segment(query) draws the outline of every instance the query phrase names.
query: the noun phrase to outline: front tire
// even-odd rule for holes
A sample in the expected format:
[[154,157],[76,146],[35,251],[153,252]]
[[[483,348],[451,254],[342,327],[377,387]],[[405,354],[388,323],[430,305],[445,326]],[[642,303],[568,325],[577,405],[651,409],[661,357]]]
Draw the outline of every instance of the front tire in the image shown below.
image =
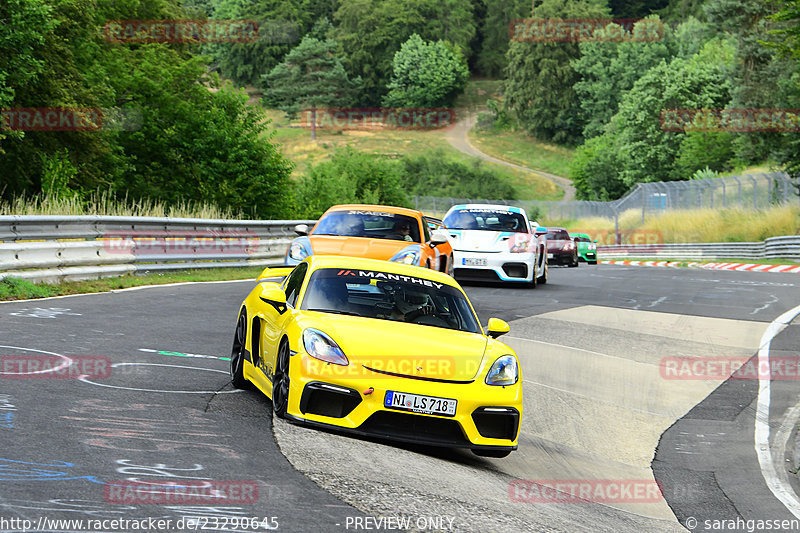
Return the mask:
[[548,264],[546,256],[546,252],[545,251],[544,259],[541,261],[542,265],[542,274],[537,280],[539,284],[545,284],[547,283],[548,273]]
[[243,371],[246,347],[247,329],[247,315],[246,308],[242,308],[239,317],[235,331],[230,361],[230,370],[231,382],[235,388],[241,389],[245,389],[249,388],[249,382],[245,379]]
[[285,418],[288,406],[290,385],[289,369],[290,361],[290,357],[288,341],[284,340],[280,344],[273,377],[273,386],[272,397],[273,411],[278,418]]

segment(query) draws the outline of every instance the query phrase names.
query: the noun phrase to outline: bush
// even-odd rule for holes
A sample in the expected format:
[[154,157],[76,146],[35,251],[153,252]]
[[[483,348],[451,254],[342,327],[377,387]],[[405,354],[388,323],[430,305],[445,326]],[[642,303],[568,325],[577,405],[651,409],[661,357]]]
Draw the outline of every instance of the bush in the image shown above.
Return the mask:
[[297,218],[316,218],[332,205],[347,203],[365,203],[410,206],[410,196],[438,196],[463,198],[516,199],[518,195],[515,187],[476,158],[472,164],[450,159],[442,151],[436,151],[429,155],[407,156],[393,160],[347,148],[335,152],[331,160],[320,163],[312,167],[308,174],[296,182],[294,196]]
[[332,205],[346,203],[363,203],[408,206],[409,201],[403,182],[403,174],[401,166],[396,162],[346,148],[335,153],[331,159],[312,167],[307,175],[300,179],[295,186],[296,216],[303,218],[317,218]]
[[436,151],[431,154],[412,157],[407,156],[401,160],[404,167],[405,182],[412,195],[496,199],[516,199],[519,195],[514,187],[476,158],[471,164],[450,159],[441,151]]

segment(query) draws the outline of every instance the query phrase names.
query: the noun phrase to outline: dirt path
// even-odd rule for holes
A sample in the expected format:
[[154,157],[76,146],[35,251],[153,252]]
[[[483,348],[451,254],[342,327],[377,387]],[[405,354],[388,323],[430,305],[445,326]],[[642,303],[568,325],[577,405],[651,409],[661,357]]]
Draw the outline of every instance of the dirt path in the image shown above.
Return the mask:
[[468,137],[468,133],[475,124],[477,117],[473,114],[466,114],[446,133],[446,137],[449,143],[455,148],[465,154],[476,157],[486,161],[533,173],[548,179],[556,185],[564,190],[564,194],[563,201],[570,201],[575,199],[575,189],[571,181],[563,177],[538,170],[534,170],[526,167],[495,158],[482,152],[470,143]]

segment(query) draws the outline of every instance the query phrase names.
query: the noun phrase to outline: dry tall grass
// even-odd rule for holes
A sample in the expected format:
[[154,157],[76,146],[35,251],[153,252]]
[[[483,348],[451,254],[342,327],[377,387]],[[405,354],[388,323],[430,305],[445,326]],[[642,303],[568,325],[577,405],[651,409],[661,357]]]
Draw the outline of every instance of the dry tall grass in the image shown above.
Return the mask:
[[252,218],[246,214],[235,213],[228,209],[221,209],[215,205],[192,202],[183,202],[173,205],[168,205],[161,202],[149,200],[131,200],[126,197],[121,199],[114,197],[106,192],[92,194],[85,200],[48,195],[28,197],[24,196],[15,197],[9,202],[0,201],[0,215],[92,215],[137,216],[216,219],[241,219]]
[[[756,211],[736,208],[712,209],[675,210],[656,215],[648,215],[643,224],[640,210],[633,209],[620,214],[619,221],[619,229],[626,232],[635,230],[646,231],[649,235],[658,234],[661,242],[671,243],[680,242],[758,242],[770,237],[800,234],[800,207],[793,205],[784,205]],[[565,222],[565,226],[572,231],[590,232],[594,230],[608,231],[614,229],[614,219],[595,217]]]

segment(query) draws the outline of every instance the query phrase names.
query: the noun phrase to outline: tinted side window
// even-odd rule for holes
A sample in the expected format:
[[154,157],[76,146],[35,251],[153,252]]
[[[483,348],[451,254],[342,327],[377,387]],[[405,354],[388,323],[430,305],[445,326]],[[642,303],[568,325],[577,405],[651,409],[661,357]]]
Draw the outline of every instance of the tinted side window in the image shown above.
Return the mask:
[[293,308],[296,306],[297,299],[307,271],[308,267],[307,263],[302,263],[297,266],[286,281],[285,284],[284,289],[286,293],[287,304]]
[[426,220],[423,220],[423,225],[422,223],[423,228],[424,236],[423,242],[429,242],[431,239],[431,233],[430,229],[429,224]]

